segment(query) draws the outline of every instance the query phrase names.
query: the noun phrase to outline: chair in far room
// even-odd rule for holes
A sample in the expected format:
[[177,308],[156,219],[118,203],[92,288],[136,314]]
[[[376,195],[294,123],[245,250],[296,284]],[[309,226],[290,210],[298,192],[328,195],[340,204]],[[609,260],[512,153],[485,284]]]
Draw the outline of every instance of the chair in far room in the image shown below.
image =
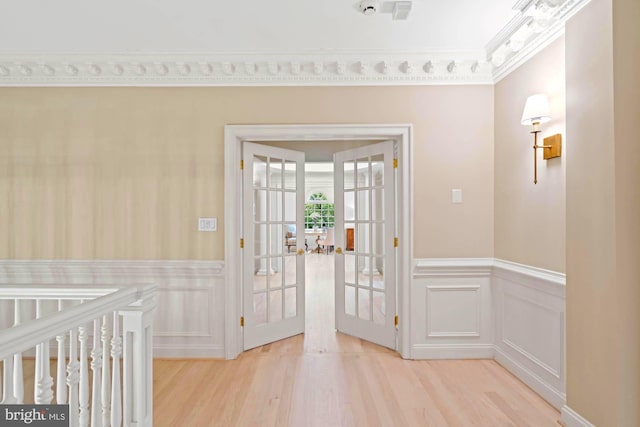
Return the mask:
[[[291,246],[292,247],[297,247],[296,225],[287,225],[287,230],[285,234],[285,246],[287,246],[287,252],[290,253]],[[305,237],[304,241],[305,247],[305,248],[308,252],[308,245]]]
[[334,228],[328,228],[325,236],[324,239],[319,239],[318,242],[318,246],[322,246],[327,256],[334,247]]

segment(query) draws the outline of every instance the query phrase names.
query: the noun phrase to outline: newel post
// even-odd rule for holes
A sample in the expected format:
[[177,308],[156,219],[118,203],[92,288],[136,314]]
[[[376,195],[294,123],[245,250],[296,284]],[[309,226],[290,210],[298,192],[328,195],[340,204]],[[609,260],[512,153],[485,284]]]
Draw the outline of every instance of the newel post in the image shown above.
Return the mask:
[[139,288],[138,301],[119,311],[122,317],[123,361],[123,420],[125,426],[134,427],[151,427],[153,423],[153,391],[152,386],[153,382],[152,328],[153,312],[156,305],[156,285],[146,285]]

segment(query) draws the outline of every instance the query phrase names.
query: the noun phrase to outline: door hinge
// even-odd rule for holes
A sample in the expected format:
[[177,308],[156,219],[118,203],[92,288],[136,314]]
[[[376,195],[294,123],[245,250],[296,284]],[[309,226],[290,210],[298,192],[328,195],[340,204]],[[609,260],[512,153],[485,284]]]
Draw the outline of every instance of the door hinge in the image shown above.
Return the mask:
[[399,320],[399,319],[398,315],[395,315],[394,321],[394,325],[397,326],[398,326]]
[[243,249],[244,249],[244,240],[242,237],[240,240],[240,248]]
[[393,160],[393,168],[396,169],[398,168],[398,160],[399,159],[395,158]]
[[399,241],[398,237],[394,237],[394,247],[398,247]]
[[240,160],[240,170],[243,170],[244,168],[244,161],[242,160]]
[[242,315],[240,318],[240,326],[243,327],[244,327],[244,318]]

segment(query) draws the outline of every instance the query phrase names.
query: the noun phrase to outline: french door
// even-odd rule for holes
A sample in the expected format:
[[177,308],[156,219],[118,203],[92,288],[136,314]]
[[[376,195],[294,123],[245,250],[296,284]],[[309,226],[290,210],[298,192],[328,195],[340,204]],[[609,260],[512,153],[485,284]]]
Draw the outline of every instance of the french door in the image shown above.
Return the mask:
[[[393,161],[394,141],[386,141],[334,154],[335,194],[335,295],[336,327],[338,331],[395,349],[396,335],[395,321],[396,301],[395,265],[396,261],[395,238],[395,181]],[[349,234],[348,246],[345,236]]]
[[243,147],[243,202],[245,207],[243,222],[244,243],[243,258],[243,288],[244,350],[259,346],[304,332],[305,306],[305,295],[304,244],[305,240],[304,217],[304,169],[305,153],[246,142]]

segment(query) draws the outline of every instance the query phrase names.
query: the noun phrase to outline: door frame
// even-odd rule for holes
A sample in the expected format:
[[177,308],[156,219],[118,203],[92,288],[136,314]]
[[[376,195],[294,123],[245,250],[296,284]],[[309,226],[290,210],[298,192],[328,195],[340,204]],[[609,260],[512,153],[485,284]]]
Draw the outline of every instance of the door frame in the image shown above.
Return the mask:
[[410,306],[412,285],[413,231],[413,129],[411,124],[347,124],[295,125],[224,125],[225,161],[225,181],[224,186],[225,277],[224,303],[225,358],[234,360],[243,350],[240,319],[242,296],[242,250],[240,246],[242,219],[242,175],[240,167],[243,142],[284,141],[296,141],[302,144],[322,141],[388,139],[397,141],[398,172],[397,177],[397,219],[398,223],[397,300],[399,321],[398,328],[398,351],[403,358],[407,359],[411,358],[411,341]]

